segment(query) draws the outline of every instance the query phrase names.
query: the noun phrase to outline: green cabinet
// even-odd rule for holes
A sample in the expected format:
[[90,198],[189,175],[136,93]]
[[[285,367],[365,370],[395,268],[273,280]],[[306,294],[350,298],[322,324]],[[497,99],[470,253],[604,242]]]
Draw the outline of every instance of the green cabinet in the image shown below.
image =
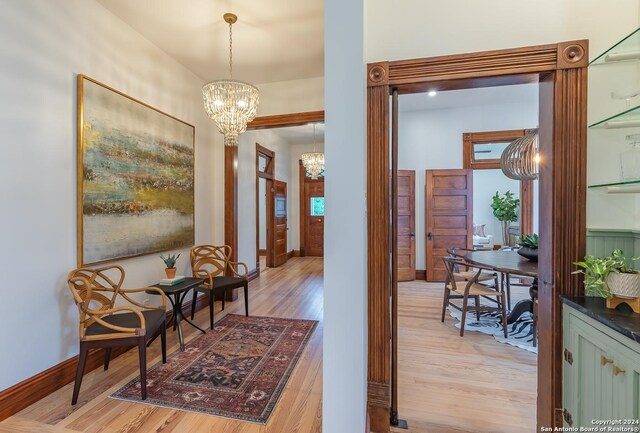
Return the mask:
[[568,305],[563,305],[564,360],[563,365],[563,398],[565,427],[594,427],[594,421],[601,420],[638,420],[640,412],[640,344],[629,338],[603,325]]

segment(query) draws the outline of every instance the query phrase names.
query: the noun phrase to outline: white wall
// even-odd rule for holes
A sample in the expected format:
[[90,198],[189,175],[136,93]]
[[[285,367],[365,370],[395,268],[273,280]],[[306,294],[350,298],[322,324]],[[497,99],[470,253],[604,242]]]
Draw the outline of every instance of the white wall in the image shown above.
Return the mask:
[[[481,105],[418,111],[399,111],[399,140],[398,169],[416,170],[416,269],[426,269],[425,194],[425,169],[459,169],[463,167],[463,133],[530,128],[536,127],[538,123],[538,106],[537,102],[530,102],[487,105]],[[490,223],[490,221],[480,221],[474,215],[474,223]],[[399,96],[399,107],[402,107],[403,96]],[[474,197],[474,203],[480,203],[480,197]],[[465,91],[473,94],[474,90]],[[520,188],[516,188],[514,192],[518,192]]]
[[260,101],[257,116],[262,116],[313,111],[319,111],[324,109],[324,76],[314,78],[259,84],[257,86],[260,92]]
[[355,433],[365,431],[367,383],[367,332],[366,243],[365,160],[365,83],[366,71],[364,61],[365,28],[364,19],[364,0],[325,0],[325,28],[332,30],[325,32],[325,149],[326,169],[325,192],[326,202],[324,260],[324,315],[323,360],[323,433]]
[[[222,197],[212,186],[220,166],[213,157],[213,126],[203,110],[199,79],[102,7],[92,0],[68,0],[52,2],[0,0],[0,95],[0,137],[4,150],[0,163],[0,194],[2,201],[0,221],[3,245],[0,260],[10,271],[5,274],[3,301],[0,305],[2,345],[7,348],[0,359],[0,390],[9,387],[78,353],[78,315],[66,282],[66,274],[76,267],[76,124],[77,73],[83,73],[194,125],[196,133],[195,160],[196,243],[222,241],[214,227],[220,224]],[[162,276],[164,266],[156,254],[120,262],[126,271],[125,287],[140,287],[153,283]],[[178,262],[179,273],[188,272],[188,255],[185,250]]]

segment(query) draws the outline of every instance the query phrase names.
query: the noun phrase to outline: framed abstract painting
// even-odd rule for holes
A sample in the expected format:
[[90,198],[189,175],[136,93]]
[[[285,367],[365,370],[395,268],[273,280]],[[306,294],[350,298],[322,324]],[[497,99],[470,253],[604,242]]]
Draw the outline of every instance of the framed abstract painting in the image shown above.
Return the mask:
[[190,246],[194,244],[194,161],[195,127],[126,95],[84,75],[78,75],[78,265],[83,266]]

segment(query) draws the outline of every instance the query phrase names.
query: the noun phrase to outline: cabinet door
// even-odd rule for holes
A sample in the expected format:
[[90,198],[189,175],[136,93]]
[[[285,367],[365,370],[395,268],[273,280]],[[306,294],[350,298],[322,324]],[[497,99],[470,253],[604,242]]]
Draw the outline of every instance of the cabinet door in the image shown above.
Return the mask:
[[619,420],[631,419],[635,420],[640,419],[640,355],[636,352],[622,345],[612,354],[613,363],[609,366],[613,379],[613,419],[621,419]]

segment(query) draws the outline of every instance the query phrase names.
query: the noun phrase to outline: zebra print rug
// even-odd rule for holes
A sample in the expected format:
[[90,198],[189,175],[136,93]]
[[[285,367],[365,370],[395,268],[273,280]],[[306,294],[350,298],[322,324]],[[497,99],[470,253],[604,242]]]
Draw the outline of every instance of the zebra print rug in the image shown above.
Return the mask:
[[[508,325],[508,338],[504,337],[501,321],[501,316],[500,312],[486,311],[481,312],[480,321],[476,320],[476,311],[468,312],[465,323],[465,332],[471,331],[475,331],[491,335],[500,343],[506,343],[533,353],[538,353],[537,347],[533,347],[533,319],[532,314],[527,312],[520,316],[516,322]],[[448,307],[450,315],[457,320],[456,328],[460,329],[460,324],[462,313],[454,308]]]

